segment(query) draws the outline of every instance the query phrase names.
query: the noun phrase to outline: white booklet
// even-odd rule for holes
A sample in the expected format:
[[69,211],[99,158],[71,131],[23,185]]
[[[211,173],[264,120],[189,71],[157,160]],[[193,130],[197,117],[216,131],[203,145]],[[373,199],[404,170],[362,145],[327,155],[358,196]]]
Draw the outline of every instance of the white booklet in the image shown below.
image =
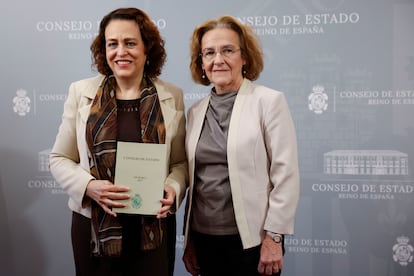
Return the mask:
[[164,184],[167,174],[167,149],[166,144],[134,143],[135,142],[117,142],[117,148],[115,174],[114,184],[128,186],[130,189],[130,199],[123,201],[128,205],[123,208],[113,208],[113,211],[119,213],[155,215],[161,207],[160,199],[163,198],[164,190]]

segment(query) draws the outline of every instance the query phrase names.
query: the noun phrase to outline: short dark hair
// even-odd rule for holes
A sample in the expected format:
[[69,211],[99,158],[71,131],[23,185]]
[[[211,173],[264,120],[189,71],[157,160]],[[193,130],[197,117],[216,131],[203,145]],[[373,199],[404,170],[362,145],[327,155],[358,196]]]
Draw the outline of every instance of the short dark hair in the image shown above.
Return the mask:
[[165,43],[161,36],[157,27],[146,13],[139,9],[135,8],[119,8],[104,16],[100,23],[98,34],[91,44],[90,48],[92,55],[92,66],[96,67],[98,72],[106,76],[112,75],[113,73],[107,62],[106,58],[105,33],[106,28],[111,20],[130,20],[136,22],[140,30],[146,53],[148,62],[145,65],[144,73],[150,78],[154,78],[160,75],[166,59]]

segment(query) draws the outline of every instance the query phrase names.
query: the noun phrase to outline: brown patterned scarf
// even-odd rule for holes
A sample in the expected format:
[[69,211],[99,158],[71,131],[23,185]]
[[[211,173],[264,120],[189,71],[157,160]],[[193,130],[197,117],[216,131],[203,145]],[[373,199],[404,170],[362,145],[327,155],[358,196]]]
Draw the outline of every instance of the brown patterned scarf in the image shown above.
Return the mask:
[[[115,94],[116,82],[115,77],[111,76],[104,79],[98,89],[92,105],[86,127],[86,138],[89,150],[90,170],[92,175],[99,180],[108,180],[114,183],[115,162],[116,158],[117,136],[117,107]],[[122,227],[117,218],[111,216],[105,213],[103,209],[94,201],[92,201],[92,254],[99,256],[120,256],[122,249]],[[157,143],[161,144],[165,143],[165,126],[156,89],[152,82],[148,79],[143,80],[144,87],[141,93],[140,108],[141,134],[143,143]],[[142,217],[142,227],[141,248],[145,250],[158,247],[161,241],[165,225],[162,221],[152,217]],[[148,233],[150,238],[144,235]]]

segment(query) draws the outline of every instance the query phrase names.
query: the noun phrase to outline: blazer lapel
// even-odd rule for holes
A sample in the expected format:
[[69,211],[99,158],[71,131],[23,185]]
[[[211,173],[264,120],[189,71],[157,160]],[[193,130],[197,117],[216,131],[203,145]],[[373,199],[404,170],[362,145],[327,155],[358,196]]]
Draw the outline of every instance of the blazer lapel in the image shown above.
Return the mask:
[[160,105],[164,121],[166,132],[166,143],[169,144],[167,141],[171,140],[170,139],[168,128],[169,130],[171,127],[177,112],[176,110],[170,107],[168,103],[171,98],[172,100],[173,96],[168,92],[167,91],[162,83],[158,81],[155,81],[154,84],[156,88],[160,103]]
[[[228,155],[232,155],[232,153],[236,152],[236,148],[237,141],[240,137],[237,136],[239,126],[239,122],[241,115],[243,111],[244,102],[248,93],[250,93],[252,89],[252,84],[250,80],[244,79],[236,97],[232,111],[229,127],[227,145],[228,151]],[[233,155],[228,157],[233,159]]]

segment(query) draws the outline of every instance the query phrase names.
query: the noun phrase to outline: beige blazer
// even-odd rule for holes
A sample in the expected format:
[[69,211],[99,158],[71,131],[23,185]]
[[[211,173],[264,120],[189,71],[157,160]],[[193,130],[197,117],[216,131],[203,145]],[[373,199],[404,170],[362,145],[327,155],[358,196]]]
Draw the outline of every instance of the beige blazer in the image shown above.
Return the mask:
[[[245,78],[237,94],[232,113],[228,132],[227,151],[229,175],[236,221],[244,249],[259,245],[264,238],[265,230],[283,234],[294,234],[294,219],[299,196],[299,176],[296,135],[294,125],[284,95],[280,92],[261,86],[255,85]],[[194,182],[195,152],[202,128],[210,97],[208,96],[193,105],[188,112],[187,120],[186,149],[189,166],[189,190],[186,208],[185,235],[185,242],[187,242],[189,231]]]
[[[98,87],[104,78],[101,74],[95,77],[74,82],[70,85],[68,97],[64,105],[64,109],[61,124],[58,131],[54,145],[50,154],[50,169],[53,176],[69,196],[69,200],[68,204],[70,209],[87,217],[91,217],[90,201],[85,196],[86,187],[89,181],[94,178],[90,173],[88,155],[88,148],[85,137],[86,125],[92,102],[96,94]],[[165,184],[174,188],[176,193],[176,208],[178,209],[182,201],[185,194],[187,177],[187,165],[184,146],[185,132],[185,118],[183,96],[182,90],[171,84],[166,83],[160,80],[155,80],[154,84],[157,90],[161,108],[165,123],[166,131],[166,136],[167,152],[170,158],[169,171]]]

